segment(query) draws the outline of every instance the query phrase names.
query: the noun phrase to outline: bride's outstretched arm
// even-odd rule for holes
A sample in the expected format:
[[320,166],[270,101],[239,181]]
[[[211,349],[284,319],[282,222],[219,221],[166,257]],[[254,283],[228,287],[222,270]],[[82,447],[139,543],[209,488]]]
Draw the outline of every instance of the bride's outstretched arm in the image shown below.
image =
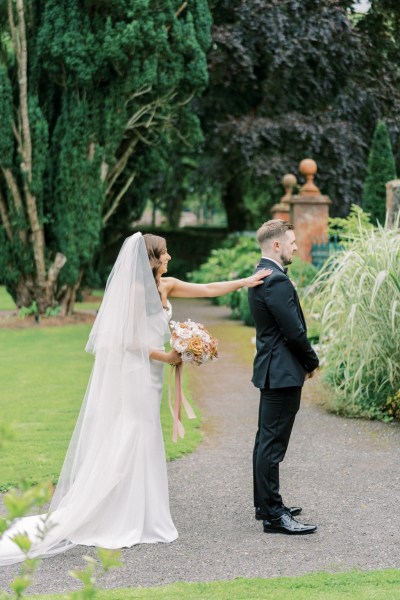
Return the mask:
[[215,282],[203,284],[198,284],[186,282],[172,277],[161,277],[161,285],[165,288],[167,296],[185,298],[208,297],[217,297],[237,290],[243,287],[254,287],[262,284],[264,278],[273,272],[269,269],[263,269],[248,277],[229,281]]

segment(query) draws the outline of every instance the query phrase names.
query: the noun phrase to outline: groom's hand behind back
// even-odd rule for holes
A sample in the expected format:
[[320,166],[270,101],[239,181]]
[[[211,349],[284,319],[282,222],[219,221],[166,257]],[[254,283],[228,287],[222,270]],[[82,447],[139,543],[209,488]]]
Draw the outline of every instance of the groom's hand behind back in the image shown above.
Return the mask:
[[305,377],[305,382],[308,379],[313,378],[316,373],[318,369],[317,367],[315,370],[314,368],[314,370],[310,372],[306,372]]

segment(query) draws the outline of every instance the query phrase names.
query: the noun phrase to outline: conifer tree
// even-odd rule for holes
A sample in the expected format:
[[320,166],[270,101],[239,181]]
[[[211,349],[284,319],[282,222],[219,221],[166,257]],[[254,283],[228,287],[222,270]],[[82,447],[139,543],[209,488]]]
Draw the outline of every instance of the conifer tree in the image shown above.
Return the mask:
[[[72,309],[76,290],[86,266],[90,264],[104,228],[110,225],[120,211],[128,219],[137,213],[141,202],[134,190],[147,150],[177,135],[197,138],[199,127],[197,118],[191,118],[190,100],[207,83],[206,51],[209,44],[211,21],[207,1],[155,0],[62,0],[7,0],[0,7],[0,230],[0,281],[5,283],[18,306],[29,306],[35,301],[41,314],[59,302],[65,314]],[[187,130],[178,130],[183,122]]]
[[389,135],[386,125],[383,121],[378,121],[373,136],[369,155],[368,159],[367,172],[363,190],[363,207],[365,211],[370,213],[372,219],[384,224],[386,213],[386,183],[396,178],[396,167]]

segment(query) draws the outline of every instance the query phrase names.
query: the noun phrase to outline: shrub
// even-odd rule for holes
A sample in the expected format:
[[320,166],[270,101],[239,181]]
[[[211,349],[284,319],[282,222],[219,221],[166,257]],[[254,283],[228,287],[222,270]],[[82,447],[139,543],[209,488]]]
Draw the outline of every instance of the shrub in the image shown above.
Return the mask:
[[20,318],[25,318],[25,317],[38,314],[38,308],[36,302],[34,302],[28,307],[23,307],[19,309],[18,314]]
[[387,398],[400,388],[400,337],[398,333],[400,322],[400,235],[398,230],[387,230],[379,226],[376,230],[363,227],[359,221],[359,230],[345,250],[334,256],[322,270],[309,291],[318,310],[322,305],[321,342],[328,380],[334,386],[336,399],[335,408],[345,414],[382,418]]
[[398,390],[397,393],[392,396],[389,396],[383,408],[385,415],[387,415],[386,419],[391,420],[395,419],[400,420],[400,390]]
[[353,240],[354,236],[358,235],[360,224],[364,229],[373,228],[370,214],[357,205],[352,203],[349,214],[345,217],[329,217],[329,235],[340,240],[342,246],[344,246]]

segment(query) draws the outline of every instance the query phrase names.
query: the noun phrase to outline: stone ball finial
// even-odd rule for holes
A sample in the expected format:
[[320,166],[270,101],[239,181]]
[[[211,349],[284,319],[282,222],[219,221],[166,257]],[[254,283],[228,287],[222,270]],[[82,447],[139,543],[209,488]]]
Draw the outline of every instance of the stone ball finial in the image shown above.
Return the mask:
[[321,193],[319,189],[313,182],[314,177],[317,172],[317,163],[313,159],[307,158],[301,161],[299,166],[299,170],[302,175],[306,178],[306,183],[302,186],[300,194],[316,195]]
[[296,176],[290,173],[283,175],[282,181],[282,184],[285,189],[293,189],[297,182],[297,180]]
[[309,174],[315,175],[318,169],[317,168],[317,163],[313,159],[307,158],[301,161],[299,165],[299,170],[302,175],[306,176]]
[[294,174],[288,173],[290,174],[285,174],[282,178],[281,182],[283,186],[285,191],[285,195],[281,198],[281,203],[285,204],[286,203],[290,203],[294,186],[297,184],[297,179]]

